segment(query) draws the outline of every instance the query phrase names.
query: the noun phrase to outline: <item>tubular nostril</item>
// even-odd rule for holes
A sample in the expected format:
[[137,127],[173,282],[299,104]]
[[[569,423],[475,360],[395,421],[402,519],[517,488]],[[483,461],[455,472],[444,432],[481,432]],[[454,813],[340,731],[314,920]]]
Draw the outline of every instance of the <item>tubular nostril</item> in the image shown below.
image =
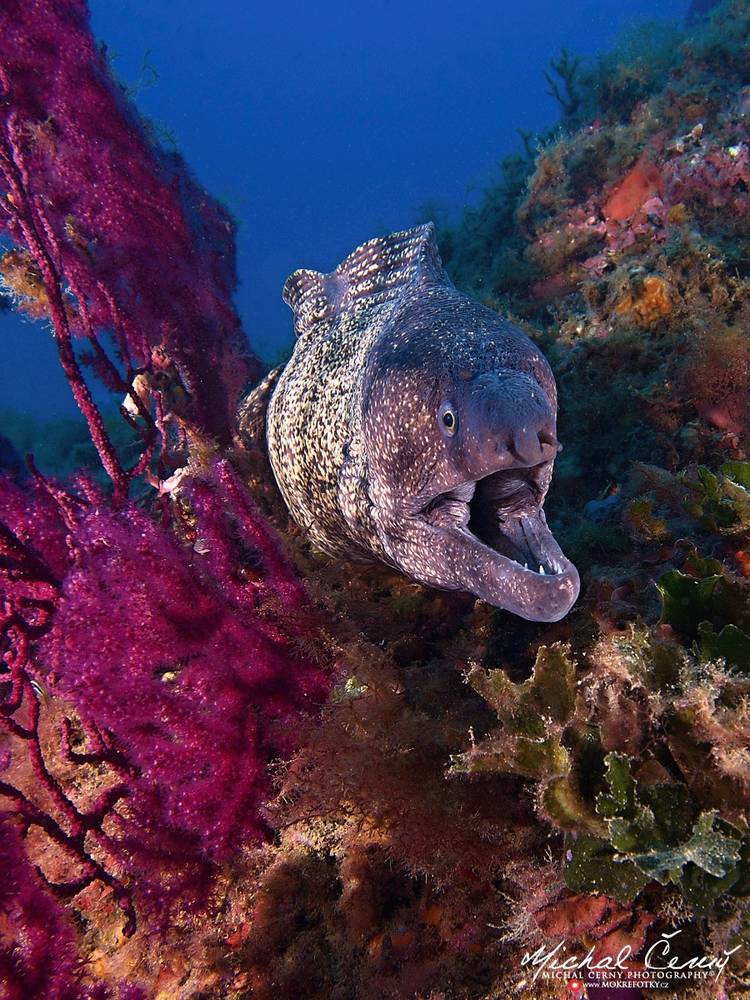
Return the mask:
[[539,461],[541,448],[539,439],[537,433],[530,428],[525,427],[521,427],[513,430],[511,445],[511,453],[520,461],[531,465]]
[[552,433],[544,430],[538,433],[538,437],[539,441],[542,446],[547,445],[554,447],[558,453],[562,450],[562,446]]

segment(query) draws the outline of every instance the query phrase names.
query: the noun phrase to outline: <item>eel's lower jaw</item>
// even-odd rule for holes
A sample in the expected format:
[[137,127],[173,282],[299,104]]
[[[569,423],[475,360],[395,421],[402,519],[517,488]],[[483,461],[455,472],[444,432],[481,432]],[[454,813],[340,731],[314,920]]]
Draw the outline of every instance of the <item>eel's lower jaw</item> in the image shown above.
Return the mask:
[[505,544],[489,545],[467,530],[467,545],[478,558],[479,571],[474,582],[467,578],[465,584],[469,590],[489,603],[531,621],[544,622],[558,621],[568,613],[577,599],[580,588],[580,579],[575,566],[566,558],[548,527],[543,512],[540,508],[536,512],[517,515],[499,524],[499,533]]
[[[539,503],[543,497],[534,498],[532,489],[525,495],[513,484],[513,490],[508,490],[507,475],[488,477],[476,484],[467,484],[442,496],[426,517],[440,530],[445,542],[446,580],[450,578],[453,589],[464,589],[491,604],[531,621],[552,622],[561,619],[568,613],[578,597],[581,583],[576,568],[565,556],[546,523],[544,513]],[[527,482],[533,487],[533,476]]]

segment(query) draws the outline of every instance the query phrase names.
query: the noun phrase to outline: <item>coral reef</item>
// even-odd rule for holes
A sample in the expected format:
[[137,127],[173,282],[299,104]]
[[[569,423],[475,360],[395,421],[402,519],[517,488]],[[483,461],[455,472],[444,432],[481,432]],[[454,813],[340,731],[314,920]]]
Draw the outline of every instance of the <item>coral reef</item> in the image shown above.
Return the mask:
[[[552,66],[566,84],[560,99],[565,130],[541,139],[537,159],[496,253],[522,256],[528,277],[527,294],[484,263],[484,297],[499,307],[511,305],[550,354],[560,388],[562,454],[550,502],[552,521],[584,572],[585,597],[568,623],[574,647],[542,646],[530,678],[515,682],[505,656],[501,669],[472,668],[467,679],[497,712],[498,725],[454,760],[453,770],[484,777],[488,771],[523,775],[533,784],[536,815],[563,836],[562,876],[569,891],[534,921],[551,938],[584,941],[581,899],[614,899],[640,927],[643,947],[669,921],[682,929],[683,947],[746,948],[750,935],[748,900],[748,672],[747,506],[748,494],[747,268],[748,119],[745,90],[750,7],[727,1],[668,50],[645,40],[634,58],[633,40],[588,68],[568,58]],[[506,206],[506,194],[490,190],[483,205],[443,237],[455,279],[479,287],[454,251],[485,239],[477,221]],[[727,995],[744,995],[746,960],[736,959]],[[590,636],[576,654],[577,638],[586,627]]]
[[[500,184],[440,238],[447,266],[462,288],[515,316],[552,358],[560,390],[562,452],[548,505],[550,519],[582,572],[582,597],[569,617],[551,626],[527,623],[463,595],[428,591],[382,568],[348,567],[316,555],[289,521],[261,452],[232,438],[237,371],[254,365],[235,322],[223,249],[231,245],[231,225],[176,161],[156,150],[93,47],[80,3],[11,4],[17,64],[4,63],[0,172],[9,241],[1,268],[10,301],[53,326],[63,366],[90,426],[94,453],[78,440],[80,464],[105,470],[54,479],[30,427],[7,424],[18,451],[35,451],[43,475],[5,446],[0,487],[0,853],[0,988],[12,997],[152,997],[161,1000],[472,1000],[610,995],[583,969],[569,982],[537,975],[528,958],[541,948],[605,958],[628,948],[631,971],[644,972],[645,954],[667,933],[676,956],[725,956],[723,975],[673,982],[665,994],[703,999],[747,996],[750,937],[750,466],[748,298],[748,2],[728,0],[688,30],[641,31],[592,65],[567,54],[552,64],[548,83],[561,102],[561,128],[506,163]],[[99,154],[90,141],[99,111],[111,123],[111,171],[134,171],[174,223],[181,243],[116,199],[94,210],[87,180]],[[102,375],[125,402],[121,433],[93,402],[83,370]],[[48,49],[19,39],[59,40],[68,32],[59,81],[27,70]],[[97,96],[81,122],[62,96],[74,63]],[[179,253],[174,274],[134,252],[143,242]],[[196,379],[195,363],[206,353],[205,380]],[[187,273],[196,293],[173,289]]]

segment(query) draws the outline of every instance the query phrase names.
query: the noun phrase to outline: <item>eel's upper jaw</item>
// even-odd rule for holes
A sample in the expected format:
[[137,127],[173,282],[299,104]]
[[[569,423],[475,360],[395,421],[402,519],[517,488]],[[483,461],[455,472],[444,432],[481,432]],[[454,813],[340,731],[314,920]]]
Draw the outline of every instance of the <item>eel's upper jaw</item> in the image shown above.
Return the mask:
[[530,468],[503,469],[474,483],[467,482],[434,499],[422,516],[437,527],[446,540],[445,552],[455,584],[490,603],[532,621],[556,622],[567,614],[579,596],[580,582],[577,570],[565,556],[547,525],[541,505],[551,471],[551,462]]

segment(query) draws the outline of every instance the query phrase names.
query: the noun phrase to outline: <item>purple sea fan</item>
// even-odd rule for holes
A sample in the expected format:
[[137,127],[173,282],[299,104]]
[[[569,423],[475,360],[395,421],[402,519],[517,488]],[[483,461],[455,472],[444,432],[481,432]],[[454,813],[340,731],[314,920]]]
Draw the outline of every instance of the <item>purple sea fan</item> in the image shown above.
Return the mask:
[[[66,543],[66,526],[59,506],[48,492],[35,484],[27,487],[18,485],[8,476],[0,475],[0,536],[8,547],[7,551],[0,542],[0,558],[10,559],[13,544],[26,546],[36,557],[38,569],[44,584],[54,586],[63,576],[69,564],[70,553]],[[25,595],[29,590],[29,582],[23,574],[1,572],[0,577],[0,593],[7,595],[15,591],[22,591]],[[0,561],[0,571],[6,568],[4,563]]]
[[[184,497],[190,510],[184,527],[194,544],[190,551],[132,505],[119,512],[99,506],[86,514],[74,536],[76,562],[66,577],[50,634],[44,641],[41,656],[55,676],[61,692],[86,716],[107,732],[136,773],[129,786],[119,838],[140,898],[164,895],[158,884],[161,864],[190,867],[190,878],[208,878],[208,867],[245,843],[256,842],[268,833],[261,808],[269,793],[268,759],[293,747],[293,722],[300,712],[314,707],[328,692],[329,674],[299,642],[315,629],[301,588],[229,465],[220,461],[208,476],[186,487]],[[185,879],[185,868],[175,871],[174,885]]]
[[[130,486],[139,476],[155,483],[153,464],[161,437],[156,478],[162,480],[187,462],[190,442],[197,464],[232,441],[237,392],[257,368],[230,298],[235,284],[233,225],[225,211],[198,186],[179,157],[155,146],[92,39],[84,0],[8,0],[0,5],[0,244],[0,275],[20,307],[50,321],[62,366],[114,488],[111,501],[83,479],[72,493],[34,473],[28,489],[0,479],[0,721],[12,764],[0,790],[23,828],[41,830],[78,868],[51,888],[68,899],[96,880],[110,888],[126,914],[125,934],[135,929],[134,903],[165,918],[178,901],[187,907],[206,903],[218,864],[268,834],[262,806],[270,793],[268,761],[293,749],[296,718],[323,700],[331,684],[317,626],[303,587],[228,461],[219,461],[201,475],[186,470],[158,503],[159,520],[127,500]],[[128,469],[114,448],[80,365],[84,355],[75,339],[88,343],[88,359],[110,388],[127,397],[126,417],[142,438],[140,454]],[[58,743],[41,731],[47,692],[63,716]],[[20,774],[28,761],[42,794],[38,799]],[[65,769],[81,766],[72,788]]]
[[[121,394],[144,369],[159,384],[166,372],[176,371],[182,395],[179,405],[187,422],[224,444],[230,440],[238,392],[259,368],[244,337],[231,297],[235,284],[234,225],[226,210],[197,185],[179,155],[165,152],[152,141],[123,90],[111,77],[104,52],[97,48],[89,29],[85,0],[5,0],[0,6],[0,228],[16,246],[5,275],[22,304],[32,296],[37,315],[49,315],[62,362],[79,404],[92,425],[93,402],[82,381],[69,336],[71,332],[91,341],[91,362],[110,387]],[[116,482],[122,477],[95,415],[92,432],[107,470]],[[119,353],[120,372],[104,349],[110,336]]]
[[4,874],[0,881],[0,994],[4,1000],[145,1000],[142,989],[132,986],[123,986],[112,992],[102,984],[85,986],[82,982],[82,964],[78,956],[73,927],[66,912],[40,881],[26,855],[20,833],[8,818],[0,813],[0,870]]

